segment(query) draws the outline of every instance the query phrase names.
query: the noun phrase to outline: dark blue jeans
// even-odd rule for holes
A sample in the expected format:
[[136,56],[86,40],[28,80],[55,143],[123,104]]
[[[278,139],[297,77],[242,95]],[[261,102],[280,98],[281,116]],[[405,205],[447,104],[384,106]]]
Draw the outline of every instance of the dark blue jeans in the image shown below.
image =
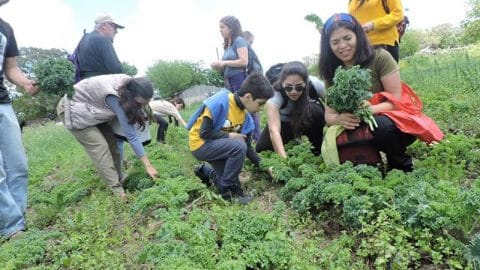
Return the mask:
[[247,146],[243,140],[226,138],[212,140],[207,142],[198,149],[192,152],[193,156],[198,160],[202,161],[206,161],[210,163],[215,171],[217,177],[214,181],[219,188],[229,188],[236,185],[240,186],[239,177],[246,156]]
[[243,82],[246,78],[247,76],[246,72],[242,72],[228,78],[226,78],[225,83],[226,88],[230,90],[233,93],[235,93],[240,87]]

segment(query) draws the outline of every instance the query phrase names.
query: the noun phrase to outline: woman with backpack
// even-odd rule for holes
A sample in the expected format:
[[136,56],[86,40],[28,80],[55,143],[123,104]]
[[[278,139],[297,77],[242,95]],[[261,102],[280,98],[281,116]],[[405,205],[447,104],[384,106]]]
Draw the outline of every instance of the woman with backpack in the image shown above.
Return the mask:
[[[224,40],[224,53],[222,60],[216,61],[211,64],[212,68],[222,71],[224,73],[225,87],[234,93],[238,90],[247,76],[247,67],[249,64],[249,59],[252,63],[250,65],[254,64],[252,57],[254,53],[245,37],[245,34],[242,30],[239,20],[233,16],[225,16],[219,21],[220,32]],[[260,121],[258,113],[251,114],[254,121],[255,129],[252,135],[253,139],[257,141],[260,134]],[[257,71],[255,68],[250,68],[255,72],[261,72],[261,66],[257,57],[256,62]],[[250,51],[252,54],[249,56]]]
[[[343,13],[332,15],[327,21],[322,29],[319,70],[321,76],[325,81],[328,94],[328,88],[333,85],[333,81],[336,69],[340,66],[347,68],[357,65],[370,70],[372,86],[370,90],[374,93],[380,93],[385,92],[399,100],[402,100],[402,87],[398,65],[389,53],[381,48],[373,49],[369,43],[361,25],[353,16]],[[399,169],[405,171],[411,171],[413,167],[412,157],[405,153],[406,147],[415,141],[415,136],[402,132],[390,118],[380,113],[396,110],[395,104],[387,100],[374,105],[365,101],[373,113],[378,126],[373,131],[373,145],[380,151],[386,153],[389,169]],[[328,125],[339,125],[348,130],[353,130],[361,126],[361,119],[350,113],[339,113],[326,105],[325,110],[325,120]]]
[[399,46],[400,38],[397,29],[397,25],[403,21],[404,17],[403,7],[401,0],[349,0],[348,5],[349,14],[355,17],[360,23],[368,38],[370,45],[382,47],[388,51],[392,55],[397,63],[399,60]]
[[220,32],[224,40],[223,49],[224,47],[224,53],[222,59],[218,61],[214,61],[211,65],[212,68],[222,71],[224,75],[225,83],[225,87],[233,93],[237,91],[247,76],[246,69],[248,62],[248,44],[246,40],[243,36],[241,25],[238,19],[233,16],[225,16],[219,21]]
[[[309,97],[310,89],[313,85],[309,80],[309,75],[306,67],[302,62],[296,61],[285,63],[281,71],[279,77],[273,85],[275,92],[274,96],[268,100],[266,105],[268,122],[260,137],[256,145],[256,151],[260,152],[268,150],[272,150],[282,157],[286,158],[287,156],[284,145],[290,141],[305,134],[314,147],[312,151],[316,156],[320,154],[323,135],[323,128],[325,124],[323,105]],[[271,73],[267,71],[267,75]]]

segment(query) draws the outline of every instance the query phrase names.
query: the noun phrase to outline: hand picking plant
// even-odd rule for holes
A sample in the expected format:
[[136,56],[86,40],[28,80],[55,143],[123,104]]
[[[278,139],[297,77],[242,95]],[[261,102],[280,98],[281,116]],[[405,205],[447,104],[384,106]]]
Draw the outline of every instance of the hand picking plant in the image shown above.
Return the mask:
[[344,69],[341,65],[336,69],[334,78],[333,79],[333,86],[329,88],[326,94],[326,104],[339,113],[345,113],[343,112],[353,113],[367,123],[373,132],[374,127],[378,127],[371,110],[363,103],[370,98],[371,98],[372,94],[369,90],[371,86],[371,77],[369,69],[363,69],[358,65],[348,69]]

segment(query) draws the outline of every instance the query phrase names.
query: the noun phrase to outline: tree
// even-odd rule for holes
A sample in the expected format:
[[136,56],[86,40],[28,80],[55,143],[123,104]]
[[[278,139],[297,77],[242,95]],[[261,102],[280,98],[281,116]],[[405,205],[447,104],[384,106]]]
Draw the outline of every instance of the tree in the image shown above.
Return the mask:
[[433,36],[437,42],[436,47],[444,49],[446,48],[450,48],[457,47],[460,45],[461,31],[450,24],[442,24],[432,28],[430,31],[431,36]]
[[22,47],[18,50],[20,54],[17,58],[17,62],[20,69],[29,77],[37,80],[41,91],[36,96],[24,95],[16,91],[15,87],[10,88],[14,108],[19,119],[24,120],[29,120],[44,117],[55,118],[55,108],[60,96],[68,92],[73,93],[73,65],[66,59],[68,52],[62,49],[44,49],[32,47]]
[[309,74],[312,75],[318,76],[319,72],[319,55],[317,54],[312,54],[312,55],[304,57],[303,58],[303,62],[306,66],[308,69]]
[[60,97],[66,94],[70,96],[73,95],[74,73],[74,67],[66,58],[62,57],[53,57],[38,61],[34,66],[32,70],[40,89],[42,90],[41,93],[50,94]]
[[462,41],[466,43],[474,43],[480,40],[480,0],[469,0],[469,4],[470,8],[466,18],[462,23],[463,31]]
[[56,106],[61,97],[66,94],[70,96],[74,93],[73,85],[74,83],[74,66],[64,57],[52,56],[48,58],[38,60],[33,66],[30,71],[30,76],[35,78],[41,91],[36,96],[22,95],[13,99],[13,105],[20,119],[25,120],[29,120],[39,118],[47,118],[54,119],[56,116]]
[[40,61],[54,57],[55,58],[66,58],[68,54],[66,50],[54,48],[50,49],[45,49],[33,47],[21,47],[19,50],[19,55],[17,58],[17,63],[19,67],[22,71],[28,75],[32,74],[32,69],[34,65]]
[[171,61],[165,61],[159,60],[152,66],[147,69],[146,75],[152,82],[159,92],[160,96],[167,97],[187,89],[195,85],[203,84],[207,84],[207,71],[201,68],[201,63],[197,63],[177,60]]
[[219,87],[223,87],[224,85],[224,79],[221,73],[218,71],[214,69],[210,69],[206,71],[206,74],[207,80],[205,84],[207,85],[211,85]]
[[405,58],[413,55],[420,50],[420,40],[421,32],[413,30],[407,32],[403,35],[402,40],[400,44],[400,58]]

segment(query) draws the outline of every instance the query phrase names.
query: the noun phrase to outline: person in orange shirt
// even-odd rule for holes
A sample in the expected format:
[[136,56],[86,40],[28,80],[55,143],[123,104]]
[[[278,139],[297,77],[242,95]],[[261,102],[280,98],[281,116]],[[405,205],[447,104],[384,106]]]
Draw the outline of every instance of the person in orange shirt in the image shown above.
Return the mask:
[[399,36],[396,25],[404,19],[403,6],[401,0],[349,0],[348,7],[348,12],[353,16],[361,23],[362,27],[366,34],[371,45],[375,47],[382,47],[388,51],[398,63],[399,57]]

